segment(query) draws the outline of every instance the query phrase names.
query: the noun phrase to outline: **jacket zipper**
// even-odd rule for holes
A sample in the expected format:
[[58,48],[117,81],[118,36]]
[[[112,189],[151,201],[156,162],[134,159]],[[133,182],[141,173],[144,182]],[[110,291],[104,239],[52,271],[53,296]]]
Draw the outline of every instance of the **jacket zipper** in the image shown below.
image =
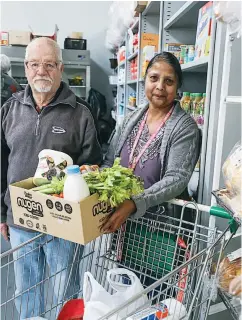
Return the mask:
[[35,135],[37,136],[39,133],[40,117],[40,114],[38,114],[37,120],[35,128]]

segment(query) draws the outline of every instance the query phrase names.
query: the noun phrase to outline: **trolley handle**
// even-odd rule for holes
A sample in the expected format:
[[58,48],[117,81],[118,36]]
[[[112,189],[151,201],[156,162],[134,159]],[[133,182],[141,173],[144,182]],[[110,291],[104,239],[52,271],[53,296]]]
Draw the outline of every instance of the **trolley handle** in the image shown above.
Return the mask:
[[210,215],[211,215],[222,218],[230,220],[232,219],[231,217],[223,208],[215,206],[211,206],[210,209]]
[[226,212],[223,208],[215,206],[211,206],[210,209],[210,215],[211,215],[222,218],[229,220],[230,231],[232,234],[236,233],[237,229],[238,229],[238,225],[235,220],[231,217],[231,215]]

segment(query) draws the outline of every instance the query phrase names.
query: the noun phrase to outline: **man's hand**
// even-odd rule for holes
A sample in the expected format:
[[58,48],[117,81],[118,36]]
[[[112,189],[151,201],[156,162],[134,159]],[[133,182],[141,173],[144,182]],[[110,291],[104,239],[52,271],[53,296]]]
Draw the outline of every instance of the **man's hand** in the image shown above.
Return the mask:
[[6,241],[10,241],[9,240],[8,234],[9,236],[8,229],[8,225],[5,223],[0,223],[0,230],[2,235]]
[[121,226],[130,216],[132,214],[136,211],[136,207],[134,201],[130,200],[125,200],[116,210],[111,216],[108,216],[104,222],[101,227],[101,232],[106,233],[112,233],[121,227]]

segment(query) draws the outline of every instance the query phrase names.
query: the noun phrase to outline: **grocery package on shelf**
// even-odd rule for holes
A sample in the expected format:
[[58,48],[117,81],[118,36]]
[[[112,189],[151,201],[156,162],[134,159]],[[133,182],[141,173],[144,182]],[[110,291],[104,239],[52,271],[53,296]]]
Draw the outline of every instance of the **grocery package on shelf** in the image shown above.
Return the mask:
[[218,204],[231,214],[238,223],[241,224],[242,218],[242,197],[241,199],[242,193],[241,188],[242,166],[241,162],[242,156],[242,149],[241,142],[238,142],[234,147],[230,153],[228,157],[224,163],[222,169],[223,176],[226,188],[214,191],[213,190],[213,195],[216,197]]
[[197,124],[200,129],[203,129],[204,121],[204,110],[205,106],[206,94],[204,93],[197,93],[183,92],[183,94],[180,103],[182,108],[193,117]]
[[120,47],[117,55],[118,59],[118,63],[120,64],[121,62],[125,61],[126,57],[126,46],[121,46],[123,47]]
[[180,61],[179,59],[180,64],[184,64],[193,61],[195,57],[195,46],[193,45],[181,45],[180,48],[181,46],[180,57]]
[[125,69],[123,68],[121,69],[119,69],[118,78],[118,82],[119,84],[123,84],[125,80]]
[[135,58],[131,60],[130,65],[131,80],[135,80],[137,79],[138,71],[138,59],[136,56]]
[[154,57],[156,50],[155,46],[147,45],[142,50],[142,77],[144,77],[147,67],[151,59]]
[[209,54],[210,49],[211,31],[212,26],[213,8],[213,3],[210,1],[202,7],[199,11],[197,29],[196,39],[195,46],[195,59],[198,59],[202,57],[210,55]]
[[[227,294],[236,296],[240,297],[241,296],[242,288],[241,280],[242,266],[241,260],[242,250],[240,249],[239,249],[227,255],[221,262],[219,266],[218,273],[218,286],[221,290]],[[235,289],[233,287],[233,283],[236,279],[237,277],[239,283],[240,281],[240,285]]]
[[163,50],[171,53],[176,56],[177,59],[179,60],[180,64],[188,63],[193,61],[195,56],[195,47],[194,45],[190,45],[177,43],[166,43]]
[[135,33],[137,34],[134,34],[133,41],[133,52],[137,52],[138,51],[139,37],[139,33]]
[[136,93],[131,93],[129,96],[128,103],[129,101],[129,106],[134,107],[136,107]]
[[158,34],[148,33],[142,33],[141,36],[141,50],[146,46],[155,46],[155,51],[158,52],[159,36]]
[[164,51],[170,52],[171,53],[176,56],[176,57],[180,62],[180,57],[181,45],[184,45],[180,43],[165,43],[164,47]]
[[3,46],[8,46],[9,42],[9,33],[5,31],[0,31],[0,45]]
[[134,34],[133,33],[131,29],[128,29],[128,38],[129,36],[128,43],[128,55],[132,55],[134,53],[138,51],[138,33]]

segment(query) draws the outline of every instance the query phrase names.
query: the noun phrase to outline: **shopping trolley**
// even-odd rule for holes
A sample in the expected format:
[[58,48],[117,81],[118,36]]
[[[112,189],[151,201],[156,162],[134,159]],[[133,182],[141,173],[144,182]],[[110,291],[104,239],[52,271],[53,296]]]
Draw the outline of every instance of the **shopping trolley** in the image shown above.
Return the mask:
[[[46,235],[42,234],[1,255],[2,300],[1,305],[1,319],[8,320],[21,319],[15,308],[16,300],[20,299],[30,291],[42,287],[45,291],[45,311],[38,315],[49,320],[56,319],[57,311],[69,300],[76,297],[82,297],[82,284],[81,280],[85,271],[90,271],[96,279],[108,292],[114,293],[106,280],[107,271],[112,268],[123,267],[136,273],[144,287],[144,290],[128,301],[100,319],[126,319],[141,308],[136,308],[129,314],[129,305],[134,304],[143,295],[147,296],[147,304],[142,307],[146,308],[158,304],[167,299],[172,299],[182,304],[186,310],[186,315],[179,318],[189,320],[206,319],[211,301],[216,296],[217,280],[217,268],[211,267],[220,263],[222,252],[232,236],[236,232],[237,224],[231,219],[228,227],[222,232],[214,228],[206,227],[199,222],[203,211],[229,220],[230,216],[223,209],[216,207],[209,207],[179,200],[172,200],[172,204],[182,206],[181,219],[168,216],[164,208],[160,208],[159,212],[136,220],[129,219],[118,231],[112,234],[106,234],[88,244],[84,247],[77,245],[72,262],[62,269],[52,274],[47,270],[42,280],[33,287],[26,287],[23,292],[15,293],[13,267],[17,259],[24,259],[33,250],[40,250],[48,241],[52,241],[53,238],[49,236],[46,242],[40,239],[45,239]],[[69,274],[62,300],[53,300],[53,293],[51,289],[60,275],[68,269]],[[196,211],[192,222],[184,221],[184,211],[188,206]],[[70,283],[81,282],[81,286],[76,291],[70,287]],[[39,245],[31,248],[31,243],[36,239],[40,240]],[[129,279],[122,276],[118,280],[128,284]],[[77,272],[72,273],[77,265],[81,267],[77,279]],[[20,255],[16,253],[26,248],[25,252]],[[231,231],[229,239],[225,236],[229,230]],[[235,316],[239,316],[238,311],[234,308]]]
[[[109,292],[113,292],[106,280],[106,273],[109,269],[117,267],[124,267],[136,273],[144,287],[144,290],[125,303],[119,306],[100,320],[110,320],[135,319],[135,313],[140,312],[138,319],[145,317],[147,308],[160,304],[165,301],[169,310],[169,303],[173,303],[172,310],[176,309],[175,316],[168,319],[184,319],[188,320],[207,319],[211,301],[216,299],[218,280],[217,274],[223,251],[237,229],[236,222],[220,207],[210,207],[180,200],[171,200],[174,205],[182,205],[181,219],[177,219],[167,216],[165,211],[153,215],[152,219],[144,217],[138,220],[128,220],[119,231],[109,236],[103,236],[99,247],[103,253],[98,255],[94,272],[94,276],[101,285]],[[223,232],[205,226],[200,223],[200,219],[204,211],[221,218],[229,219],[229,225]],[[184,211],[187,207],[195,209],[194,221],[190,222],[183,219]],[[138,302],[142,296],[148,296],[147,304],[143,306],[143,315]],[[230,305],[234,319],[239,319],[239,310]],[[128,283],[124,276],[112,280]],[[137,300],[137,308],[134,306]],[[129,311],[132,304],[132,312]],[[184,308],[180,310],[182,304]]]

